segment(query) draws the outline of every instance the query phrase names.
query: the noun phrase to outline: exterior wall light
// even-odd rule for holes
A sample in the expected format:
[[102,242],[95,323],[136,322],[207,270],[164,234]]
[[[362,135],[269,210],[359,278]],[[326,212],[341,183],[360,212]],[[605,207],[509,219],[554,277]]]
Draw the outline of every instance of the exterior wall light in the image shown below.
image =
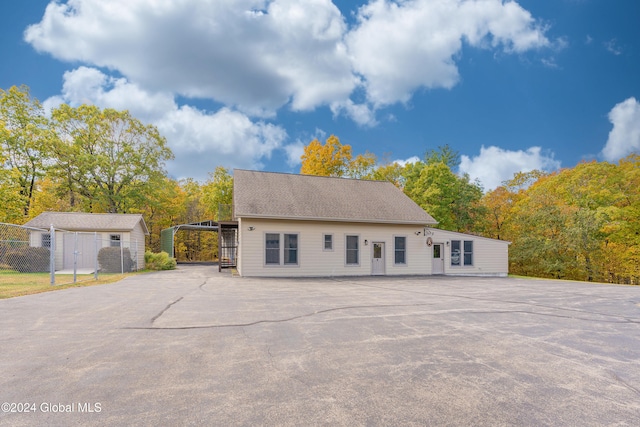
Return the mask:
[[250,231],[254,231],[255,229],[255,227],[253,226],[249,226],[248,229]]

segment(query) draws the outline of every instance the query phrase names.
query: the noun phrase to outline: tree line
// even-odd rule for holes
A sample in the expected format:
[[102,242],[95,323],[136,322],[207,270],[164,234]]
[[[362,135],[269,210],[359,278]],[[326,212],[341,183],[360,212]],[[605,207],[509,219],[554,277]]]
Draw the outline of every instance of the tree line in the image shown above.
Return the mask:
[[[422,160],[404,165],[378,160],[373,153],[355,154],[333,134],[323,143],[315,139],[303,148],[300,173],[307,174],[390,181],[439,221],[440,228],[511,241],[509,252],[510,271],[515,274],[553,278],[635,284],[640,284],[640,156],[633,154],[615,164],[606,162],[587,162],[552,173],[537,171],[517,174],[495,190],[484,192],[479,182],[454,172],[460,164],[459,154],[447,145],[426,151]],[[233,179],[226,167],[217,167],[203,183],[191,179],[173,180],[165,172],[165,162],[173,158],[173,154],[155,127],[143,124],[127,112],[84,105],[75,108],[62,104],[47,116],[38,101],[30,96],[28,86],[0,90],[0,197],[4,202],[0,209],[0,222],[21,224],[47,210],[92,212],[141,213],[151,233],[147,244],[151,250],[160,251],[160,231],[173,225],[219,218],[219,206],[232,204]],[[217,241],[213,233],[185,233],[176,236],[176,254],[179,260],[213,259],[217,253]]]
[[[219,204],[231,204],[232,179],[227,169],[220,167],[211,173],[208,180],[202,183],[190,179],[176,180],[169,177],[165,169],[165,162],[174,158],[164,138],[154,126],[144,124],[128,112],[83,105],[75,108],[62,104],[47,115],[39,101],[31,96],[27,86],[15,87],[0,92],[0,198],[3,202],[0,208],[0,222],[22,224],[45,211],[57,211],[101,213],[142,213],[151,234],[147,243],[151,250],[158,252],[160,248],[160,230],[174,225],[218,218]],[[176,255],[179,260],[213,259],[217,252],[217,240],[213,233],[201,234],[184,232],[176,237]]]
[[459,164],[459,154],[446,145],[427,152],[423,160],[402,166],[397,163],[378,164],[374,155],[367,153],[353,157],[350,146],[341,144],[334,135],[323,144],[316,140],[306,146],[302,158],[302,173],[384,180],[392,182],[439,222],[439,228],[510,241],[509,258],[510,273],[539,277],[628,284],[640,284],[640,155],[632,154],[615,164],[607,162],[582,162],[575,167],[549,173],[536,170],[517,174],[498,188],[485,193],[479,182],[471,181],[467,174],[460,175],[453,172]]

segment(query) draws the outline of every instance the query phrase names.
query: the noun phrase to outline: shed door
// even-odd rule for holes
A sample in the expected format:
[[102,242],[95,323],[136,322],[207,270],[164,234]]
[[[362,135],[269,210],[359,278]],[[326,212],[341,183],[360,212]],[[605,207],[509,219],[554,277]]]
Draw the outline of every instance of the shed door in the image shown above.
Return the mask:
[[385,259],[384,242],[373,242],[372,275],[385,275]]
[[74,269],[74,260],[77,260],[77,269],[95,269],[96,261],[96,235],[92,234],[80,233],[64,233],[64,242],[63,269]]
[[432,274],[444,274],[444,256],[443,245],[437,243],[433,245],[433,261]]

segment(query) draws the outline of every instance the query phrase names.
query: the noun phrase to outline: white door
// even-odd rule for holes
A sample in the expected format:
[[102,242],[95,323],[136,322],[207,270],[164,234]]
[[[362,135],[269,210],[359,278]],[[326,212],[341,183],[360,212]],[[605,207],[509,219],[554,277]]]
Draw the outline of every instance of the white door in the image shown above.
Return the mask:
[[385,259],[384,242],[373,242],[373,248],[372,271],[372,275],[385,275]]
[[432,274],[444,274],[444,253],[442,244],[435,243],[433,246],[433,261]]

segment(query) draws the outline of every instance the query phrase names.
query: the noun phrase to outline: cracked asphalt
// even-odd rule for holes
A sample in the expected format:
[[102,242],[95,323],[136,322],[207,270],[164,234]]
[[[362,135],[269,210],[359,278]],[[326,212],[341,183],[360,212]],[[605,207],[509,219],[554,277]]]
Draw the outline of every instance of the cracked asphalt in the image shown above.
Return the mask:
[[[374,277],[322,279],[251,279],[219,274],[216,266],[181,266],[178,270],[140,275],[112,284],[59,291],[0,301],[0,425],[22,426],[41,425],[234,425],[303,426],[452,425],[581,425],[640,425],[640,287],[505,278],[405,277]],[[4,412],[6,401],[16,409],[28,407],[29,413]]]

